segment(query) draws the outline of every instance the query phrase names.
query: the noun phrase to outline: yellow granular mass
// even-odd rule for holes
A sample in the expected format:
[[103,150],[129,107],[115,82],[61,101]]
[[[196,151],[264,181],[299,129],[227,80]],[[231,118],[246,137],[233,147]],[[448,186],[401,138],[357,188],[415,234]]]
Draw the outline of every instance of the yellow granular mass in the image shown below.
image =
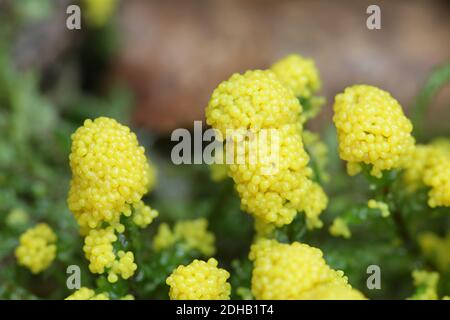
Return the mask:
[[143,195],[147,193],[150,181],[150,168],[144,152],[144,148],[139,146],[136,136],[129,128],[112,119],[101,117],[94,120],[86,120],[83,125],[72,136],[72,148],[70,156],[70,164],[72,171],[72,177],[68,199],[68,205],[83,230],[100,227],[103,222],[112,224],[117,223],[122,213],[127,216],[131,215],[130,205],[138,203]]
[[90,26],[97,27],[101,27],[105,25],[114,13],[118,0],[84,0],[84,3],[86,11],[86,19]]
[[187,266],[178,266],[166,280],[166,282],[170,287],[169,295],[171,300],[230,300],[231,287],[227,280],[230,275],[226,270],[217,267],[218,263],[214,258],[210,258],[207,262],[198,260],[195,260]]
[[[234,179],[236,189],[240,196],[242,209],[267,223],[272,223],[278,226],[291,223],[298,211],[305,211],[310,227],[319,226],[318,215],[326,207],[327,197],[319,185],[313,185],[310,179],[312,172],[308,165],[309,158],[304,149],[302,138],[302,127],[300,120],[301,106],[291,90],[285,88],[271,71],[254,70],[242,74],[235,74],[228,80],[221,83],[214,91],[206,110],[207,123],[220,132],[223,137],[227,137],[227,129],[243,132],[254,139],[242,139],[238,144],[239,138],[226,140],[226,154],[230,154],[231,150],[236,150],[233,158],[234,162],[228,165],[228,175]],[[244,157],[239,158],[239,149],[244,153]],[[313,192],[313,197],[306,197],[307,192]],[[264,148],[270,149],[265,153]]]
[[161,223],[158,228],[157,232],[154,238],[153,239],[153,249],[157,251],[159,251],[165,248],[169,247],[174,244],[177,240],[170,227],[167,223]]
[[[86,287],[81,287],[81,288],[64,299],[67,300],[110,300],[109,295],[107,292],[96,294],[95,291]],[[134,300],[128,297],[131,296],[132,298],[132,295],[127,295],[120,299],[129,300]]]
[[118,260],[115,260],[112,266],[108,276],[108,281],[112,283],[116,282],[118,279],[117,275],[120,275],[123,279],[127,279],[134,275],[135,271],[137,270],[137,266],[134,262],[134,255],[131,251],[125,252],[121,250],[118,253]]
[[37,274],[47,269],[51,264],[55,258],[57,249],[56,245],[57,237],[50,227],[46,223],[41,223],[29,229],[20,236],[20,242],[15,251],[15,255],[19,265],[23,266],[29,269],[33,274]]
[[414,282],[417,292],[411,297],[408,299],[415,300],[438,300],[437,288],[439,280],[439,274],[436,272],[430,272],[422,270],[415,270],[412,274]]
[[215,251],[215,237],[213,233],[208,230],[208,221],[203,218],[199,218],[199,219],[180,221],[175,224],[173,231],[170,228],[166,223],[160,225],[153,241],[153,248],[158,251],[168,247],[179,241],[184,245],[191,249],[199,250],[203,255],[208,257],[214,255]]
[[190,248],[196,249],[200,251],[203,255],[208,256],[214,255],[215,251],[215,237],[213,233],[208,231],[208,222],[205,218],[200,218],[195,220],[181,221],[177,222],[174,227],[174,233],[176,238],[180,239]]
[[419,187],[423,185],[423,178],[425,170],[429,165],[429,159],[435,157],[437,150],[433,146],[429,145],[416,145],[412,153],[409,157],[405,164],[405,169],[403,174],[403,178],[410,192],[415,192]]
[[256,299],[307,299],[311,297],[318,298],[320,292],[326,295],[326,291],[319,288],[321,286],[328,285],[333,288],[334,294],[343,293],[347,298],[348,292],[345,288],[351,288],[347,282],[347,279],[341,271],[335,271],[328,266],[323,258],[323,253],[318,249],[305,244],[295,242],[291,244],[283,244],[273,240],[264,239],[259,241],[252,245],[249,257],[253,262],[252,285],[252,292]]
[[359,291],[353,288],[349,285],[345,285],[338,283],[326,283],[317,286],[314,288],[305,292],[300,295],[299,300],[364,300],[366,299],[363,294]]
[[274,63],[270,69],[274,72],[283,85],[292,90],[296,97],[309,98],[320,89],[321,83],[318,70],[315,65],[314,60],[306,58],[296,54],[291,54]]
[[90,261],[89,268],[92,273],[97,273],[101,274],[104,273],[106,268],[111,268],[116,258],[114,252],[113,243],[117,240],[117,236],[116,236],[112,227],[109,227],[105,229],[95,229],[91,230],[85,238],[83,250],[87,259]]
[[439,206],[443,206],[450,207],[450,152],[440,152],[433,157],[429,159],[429,165],[424,171],[424,175],[423,180],[425,185],[431,188],[428,195],[428,205],[433,208]]
[[294,124],[298,122],[299,116],[302,109],[297,99],[292,93],[280,83],[275,74],[269,71],[256,70],[252,71],[248,71],[243,75],[236,73],[232,75],[230,79],[221,83],[213,92],[206,110],[206,115],[207,123],[219,131],[226,138],[226,129],[249,129],[276,128],[285,124]]
[[427,233],[420,234],[418,238],[418,242],[423,253],[429,260],[433,262],[440,271],[444,272],[450,269],[450,233],[447,233],[446,237],[440,237],[436,234],[429,232],[425,232]]
[[381,171],[404,167],[405,159],[414,151],[414,139],[411,134],[412,124],[405,116],[399,103],[387,92],[372,86],[364,85],[355,85],[346,89],[335,97],[333,120],[336,126],[338,135],[340,157],[348,163],[349,173],[353,174],[357,173],[357,168],[362,164],[372,165],[371,175],[379,177],[383,175]]
[[95,296],[95,291],[86,287],[82,287],[64,299],[67,300],[88,300]]
[[381,216],[385,218],[389,216],[390,214],[390,212],[388,204],[382,201],[377,201],[374,199],[370,199],[367,204],[369,208],[374,209],[379,209],[381,213]]
[[416,145],[413,152],[406,161],[403,179],[409,191],[414,192],[420,187],[425,185],[430,188],[428,196],[428,203],[430,207],[443,206],[450,206],[450,139],[443,138],[439,138],[429,144],[425,145]]
[[338,217],[334,219],[332,224],[329,229],[330,234],[336,237],[342,236],[343,238],[348,239],[351,237],[351,232],[347,224],[344,219]]
[[148,226],[158,215],[158,211],[157,211],[153,209],[149,206],[145,205],[143,201],[139,201],[138,203],[133,205],[134,210],[132,218],[133,218],[133,222],[141,228],[144,228]]

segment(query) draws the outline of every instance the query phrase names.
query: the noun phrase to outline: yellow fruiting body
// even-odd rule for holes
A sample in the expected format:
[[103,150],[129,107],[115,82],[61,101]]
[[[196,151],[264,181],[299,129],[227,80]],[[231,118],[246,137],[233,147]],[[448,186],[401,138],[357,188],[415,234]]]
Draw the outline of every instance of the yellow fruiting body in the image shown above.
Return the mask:
[[343,238],[348,239],[351,237],[351,232],[345,220],[339,217],[334,219],[332,224],[329,229],[330,234],[336,237],[342,236]]
[[139,146],[136,135],[127,127],[110,118],[101,117],[94,120],[86,120],[83,125],[72,136],[72,148],[70,156],[70,164],[72,171],[72,177],[68,199],[69,208],[74,214],[80,226],[85,229],[100,227],[104,221],[111,224],[117,223],[122,213],[127,216],[131,215],[130,205],[138,203],[143,195],[147,193],[150,181],[150,168],[146,158],[144,148]]
[[248,71],[244,74],[234,73],[230,79],[221,83],[213,92],[206,110],[206,115],[207,123],[219,131],[225,138],[227,129],[240,129],[245,128],[258,130],[263,129],[276,128],[285,124],[296,124],[300,113],[302,109],[297,99],[290,90],[286,88],[280,83],[275,74],[269,71],[256,70],[252,71]]
[[355,174],[359,166],[363,164],[372,165],[371,175],[380,177],[383,171],[403,167],[406,159],[414,150],[414,139],[411,134],[412,124],[404,114],[399,103],[387,92],[372,86],[364,85],[356,85],[347,88],[335,97],[333,120],[337,129],[339,145],[339,152],[341,159],[347,161],[349,166],[349,173]]
[[413,152],[406,161],[405,170],[403,175],[403,179],[410,192],[415,192],[419,187],[426,186],[430,188],[428,196],[428,203],[430,207],[445,206],[450,206],[450,139],[439,138],[427,145],[416,145]]
[[348,285],[343,285],[340,283],[331,282],[331,283],[320,284],[312,289],[305,292],[300,295],[298,299],[301,300],[364,300],[366,299],[362,293]]
[[64,299],[67,300],[88,300],[95,296],[95,291],[86,287],[82,287]]
[[215,237],[213,233],[208,231],[208,221],[203,218],[199,218],[199,219],[180,221],[175,224],[173,232],[165,222],[159,226],[158,231],[154,238],[153,243],[154,249],[158,251],[168,247],[179,241],[184,245],[191,249],[199,250],[204,256],[211,257],[215,252]]
[[153,239],[153,248],[154,250],[159,251],[163,249],[171,246],[175,243],[177,239],[176,240],[175,236],[167,223],[161,223],[158,228],[157,232],[154,238]]
[[[233,179],[241,200],[242,209],[267,223],[272,223],[278,226],[291,223],[298,211],[304,211],[310,222],[309,226],[318,226],[318,215],[326,206],[327,199],[320,186],[313,185],[310,179],[312,172],[308,165],[309,158],[304,149],[302,138],[302,126],[299,118],[302,108],[292,92],[283,86],[271,71],[248,71],[244,74],[235,74],[228,80],[221,83],[214,91],[206,110],[207,123],[220,132],[222,137],[227,137],[227,130],[243,131],[245,135],[250,133],[258,139],[250,139],[241,147],[245,154],[245,161],[235,161],[228,165],[228,173]],[[263,132],[270,136],[269,141],[278,147],[277,154],[259,158],[255,161],[251,162],[251,155],[261,155],[262,146],[258,143],[263,136]],[[228,139],[226,143],[227,147],[235,148],[236,141]],[[315,197],[311,199],[305,196],[310,191],[314,191]]]
[[439,273],[435,272],[430,272],[422,270],[414,270],[412,274],[414,280],[414,284],[418,290],[410,299],[415,300],[438,300],[437,288],[439,280]]
[[214,258],[210,258],[207,262],[199,260],[195,260],[187,266],[178,266],[166,280],[166,282],[170,287],[169,295],[171,300],[230,300],[231,287],[227,280],[230,275],[226,270],[217,267],[218,263]]
[[137,266],[134,262],[134,255],[131,251],[125,252],[121,250],[117,254],[119,259],[114,261],[114,262],[108,276],[108,281],[112,283],[117,282],[117,275],[120,275],[123,279],[127,279],[134,275],[135,271],[137,270]]
[[117,236],[116,236],[112,227],[107,227],[109,228],[96,230],[96,229],[91,230],[85,239],[83,250],[87,259],[90,261],[89,268],[92,273],[96,273],[103,274],[107,268],[111,268],[116,258],[114,252],[113,243],[117,240]]
[[270,69],[274,72],[283,85],[292,90],[292,91],[296,97],[309,98],[320,89],[321,83],[319,73],[315,65],[314,60],[306,58],[296,54],[291,54],[274,63]]
[[114,13],[118,0],[84,0],[86,11],[86,18],[89,25],[93,27],[101,27],[105,25]]
[[[110,300],[110,295],[106,292],[104,292],[96,294],[95,291],[89,288],[85,287],[82,287],[64,299],[67,300]],[[129,294],[119,299],[122,300],[134,300],[134,297],[130,294]]]
[[430,187],[428,202],[429,206],[432,207],[443,206],[450,207],[450,152],[443,152],[436,154],[436,156],[428,159],[430,163],[428,168],[424,172],[424,176],[423,180],[426,186]]
[[56,245],[57,237],[50,227],[46,223],[41,223],[29,229],[20,236],[20,242],[15,251],[15,255],[19,265],[23,266],[29,269],[33,274],[37,274],[47,269],[56,257],[57,246]]
[[137,204],[133,205],[134,210],[132,218],[133,218],[133,222],[141,228],[144,228],[148,226],[158,215],[158,211],[157,211],[153,209],[149,206],[145,205],[143,201],[139,201]]
[[370,199],[367,204],[369,208],[374,209],[379,209],[382,217],[386,218],[386,217],[390,216],[390,212],[388,204],[382,201],[377,201],[374,199]]
[[423,179],[424,173],[426,169],[429,165],[429,159],[435,156],[436,148],[429,145],[416,145],[412,153],[407,161],[406,160],[405,169],[403,175],[403,179],[407,186],[410,192],[415,192],[419,187],[423,186]]
[[319,293],[323,293],[325,299],[328,290],[320,289],[320,286],[331,286],[328,288],[333,288],[333,294],[342,293],[346,298],[355,297],[363,299],[362,294],[349,294],[346,288],[352,289],[342,271],[335,271],[328,266],[323,258],[321,250],[308,245],[295,242],[291,244],[283,244],[273,240],[264,239],[259,241],[252,245],[249,257],[253,262],[252,283],[252,292],[256,299],[307,299],[312,297],[319,298]]
[[444,272],[450,269],[450,232],[444,237],[440,237],[436,234],[429,232],[425,232],[427,233],[420,234],[418,238],[418,242],[422,251],[426,258],[433,262],[440,271]]

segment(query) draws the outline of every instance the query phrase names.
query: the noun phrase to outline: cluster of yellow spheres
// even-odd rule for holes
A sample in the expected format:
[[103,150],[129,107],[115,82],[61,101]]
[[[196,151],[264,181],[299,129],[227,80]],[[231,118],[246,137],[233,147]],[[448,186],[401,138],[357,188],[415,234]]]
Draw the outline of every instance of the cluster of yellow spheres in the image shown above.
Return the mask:
[[70,164],[72,171],[72,177],[68,199],[69,208],[74,214],[78,222],[82,228],[93,228],[100,227],[103,222],[114,223],[120,219],[121,213],[130,212],[130,205],[137,203],[148,190],[150,179],[150,166],[145,155],[144,147],[139,146],[136,135],[127,127],[110,118],[101,117],[94,120],[86,120],[83,125],[72,136],[72,148],[70,156]]
[[[65,298],[65,300],[108,300],[110,299],[108,293],[100,293],[96,294],[95,291],[89,288],[86,287],[82,287],[76,291],[72,294]],[[121,298],[121,300],[134,300],[134,299],[133,295],[129,294]]]
[[113,15],[118,2],[118,0],[84,0],[84,6],[86,9],[86,19],[89,25],[93,27],[100,27],[104,26]]
[[309,98],[320,89],[321,83],[318,70],[316,68],[314,60],[302,57],[296,54],[291,54],[273,64],[270,69],[274,72],[283,85],[292,90],[292,91],[296,97]]
[[433,262],[440,271],[445,272],[450,269],[450,231],[445,237],[441,237],[434,233],[430,232],[427,232],[420,235],[419,234],[418,241],[421,249],[423,253],[429,260]]
[[134,275],[135,271],[137,270],[137,266],[134,262],[134,254],[130,251],[126,252],[121,250],[117,254],[119,259],[114,261],[110,271],[108,275],[108,282],[114,283],[118,281],[118,275],[120,275],[123,279],[127,279]]
[[209,257],[215,254],[215,237],[213,233],[208,230],[208,221],[203,218],[199,218],[199,219],[180,221],[176,223],[172,231],[167,223],[162,223],[159,227],[156,235],[153,240],[153,246],[156,251],[159,251],[170,246],[179,241],[184,245],[190,249],[195,249],[201,252],[204,256]]
[[428,195],[428,203],[430,207],[445,206],[450,206],[450,144],[448,139],[439,139],[427,145],[417,145],[411,155],[408,159],[403,176],[405,182],[409,190],[413,192],[422,186],[430,187]]
[[372,86],[364,85],[356,85],[347,88],[335,97],[333,120],[336,126],[338,135],[340,157],[348,163],[349,174],[357,174],[361,164],[372,165],[371,175],[378,177],[382,177],[382,171],[403,167],[406,159],[414,149],[414,139],[411,134],[412,130],[412,124],[405,116],[399,103],[387,92]]
[[338,237],[340,236],[348,240],[351,236],[351,232],[346,221],[342,218],[339,217],[334,219],[332,224],[329,229],[330,234],[333,236]]
[[282,299],[364,299],[363,295],[349,285],[342,271],[336,271],[330,268],[326,263],[323,257],[321,250],[302,243],[295,242],[291,244],[286,244],[280,243],[275,240],[262,239],[252,245],[249,257],[253,262],[253,270],[251,283],[253,296],[257,299]]
[[57,246],[56,245],[57,237],[50,227],[46,223],[41,223],[36,226],[27,230],[26,232],[21,235],[19,246],[15,249],[15,254],[19,264],[29,269],[33,274],[37,274],[48,268],[56,257]]
[[[299,118],[302,108],[298,100],[290,89],[286,88],[272,71],[253,70],[242,74],[233,74],[229,80],[223,82],[214,90],[206,110],[207,123],[217,130],[223,137],[227,137],[227,130],[239,130],[250,131],[258,135],[265,129],[276,133],[274,140],[278,143],[277,154],[268,161],[273,170],[268,170],[267,159],[260,159],[253,163],[247,160],[242,163],[237,162],[229,165],[229,174],[233,179],[240,197],[242,209],[265,222],[279,226],[291,223],[298,211],[304,211],[312,226],[319,225],[317,217],[327,204],[327,198],[320,186],[315,186],[310,179],[312,171],[308,166],[309,157],[304,149],[302,138],[302,125]],[[305,196],[311,189],[316,196],[312,200]],[[246,152],[256,147],[250,143]],[[227,144],[235,141],[226,141]]]
[[389,205],[386,203],[382,201],[378,201],[374,199],[370,199],[367,204],[369,208],[373,209],[377,209],[380,210],[381,216],[385,218],[389,216],[390,214]]
[[158,216],[158,212],[150,207],[150,206],[145,205],[143,201],[139,201],[138,203],[133,205],[134,210],[133,217],[133,222],[141,228],[144,228],[151,224],[154,219]]
[[231,287],[227,280],[230,275],[226,270],[217,267],[219,263],[214,258],[210,258],[207,262],[199,260],[195,260],[187,266],[178,266],[174,272],[166,279],[166,283],[170,286],[169,295],[171,300],[230,300]]
[[97,273],[101,274],[104,273],[106,268],[111,268],[116,258],[114,252],[113,243],[117,240],[117,236],[116,236],[112,227],[109,227],[104,229],[95,229],[91,230],[85,238],[83,249],[86,257],[90,261],[89,268],[92,273]]
[[439,280],[439,273],[435,272],[430,272],[422,270],[413,270],[412,276],[414,281],[414,285],[419,289],[416,294],[409,299],[418,300],[438,300],[437,288]]
[[450,152],[446,153],[441,153],[437,156],[433,158],[430,158],[430,166],[424,173],[423,181],[426,186],[430,187],[428,203],[430,207],[445,206],[450,207]]
[[139,145],[136,135],[127,127],[110,118],[101,117],[94,120],[86,120],[83,126],[77,129],[72,136],[72,148],[70,156],[70,164],[72,171],[72,177],[68,199],[69,206],[80,226],[82,233],[86,236],[83,249],[86,257],[89,261],[89,268],[91,272],[101,274],[108,272],[108,281],[112,283],[117,282],[119,278],[127,279],[132,276],[137,268],[133,252],[117,251],[113,245],[118,239],[116,232],[121,233],[125,232],[125,227],[120,221],[121,217],[130,217],[131,221],[139,227],[144,228],[151,223],[159,213],[143,203],[141,199],[155,183],[155,171],[146,158],[144,148]]

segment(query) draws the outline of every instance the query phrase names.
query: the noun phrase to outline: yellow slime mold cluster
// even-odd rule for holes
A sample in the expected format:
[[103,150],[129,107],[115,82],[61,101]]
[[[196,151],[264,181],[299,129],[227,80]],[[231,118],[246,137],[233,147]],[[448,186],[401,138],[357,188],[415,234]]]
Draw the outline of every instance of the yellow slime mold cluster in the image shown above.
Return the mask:
[[346,88],[344,92],[337,95],[335,99],[333,120],[336,126],[338,135],[340,157],[348,163],[349,174],[356,174],[360,169],[361,164],[372,165],[371,175],[379,177],[383,175],[381,171],[404,167],[405,160],[412,152],[414,148],[414,139],[411,134],[412,124],[405,116],[399,103],[387,92],[372,86],[364,85],[357,85]]
[[249,257],[253,262],[254,266],[252,276],[252,292],[256,299],[360,299],[364,299],[363,295],[349,285],[342,271],[335,271],[328,266],[323,258],[321,250],[296,242],[289,244],[283,244],[273,240],[261,240],[252,245]]
[[192,263],[186,266],[178,266],[176,270],[167,278],[166,282],[170,287],[169,295],[171,300],[229,300],[230,298],[231,287],[227,280],[230,275],[226,270],[217,267],[218,263],[214,258],[210,258],[207,262],[198,260],[194,260]]
[[55,258],[57,249],[56,244],[57,237],[50,227],[46,223],[41,223],[36,226],[27,230],[26,232],[21,235],[19,245],[14,252],[19,264],[29,269],[33,274],[37,274],[47,269],[51,264]]
[[[240,130],[261,135],[262,128],[276,133],[270,142],[278,145],[278,152],[272,160],[263,159],[253,162],[248,160],[249,154],[259,147],[251,142],[244,148],[246,157],[244,162],[230,164],[228,173],[233,179],[240,197],[242,209],[267,223],[272,223],[278,226],[291,223],[298,211],[305,211],[310,227],[322,225],[318,217],[327,204],[327,198],[320,186],[314,185],[310,179],[312,172],[308,165],[309,158],[304,149],[302,138],[302,126],[299,118],[302,108],[292,91],[288,89],[279,81],[274,73],[270,71],[248,71],[244,74],[235,74],[228,80],[221,83],[214,91],[206,109],[206,115],[207,123],[217,130],[223,137],[227,137],[227,130]],[[315,197],[305,197],[310,191]],[[268,166],[275,170],[267,172]],[[227,139],[226,144],[235,142]]]

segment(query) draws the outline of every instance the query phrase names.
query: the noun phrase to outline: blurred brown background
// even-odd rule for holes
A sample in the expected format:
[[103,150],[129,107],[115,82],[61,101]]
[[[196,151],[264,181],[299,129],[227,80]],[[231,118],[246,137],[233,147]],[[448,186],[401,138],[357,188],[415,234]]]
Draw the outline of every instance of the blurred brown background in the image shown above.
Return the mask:
[[[233,73],[255,68],[267,68],[275,60],[291,52],[299,53],[315,59],[323,79],[323,92],[328,100],[326,112],[315,121],[317,125],[329,118],[334,95],[348,85],[358,83],[374,84],[389,91],[407,109],[432,67],[450,60],[450,4],[446,1],[413,1],[409,0],[389,1],[297,1],[187,0],[165,1],[127,0],[122,3],[119,21],[123,44],[118,59],[116,72],[118,77],[125,79],[131,84],[137,95],[136,122],[162,133],[180,126],[191,127],[193,119],[203,119],[203,110],[214,87]],[[381,8],[382,30],[367,30],[366,25],[366,8],[371,4],[378,4]],[[436,119],[448,114],[450,91],[440,93],[432,113]]]

